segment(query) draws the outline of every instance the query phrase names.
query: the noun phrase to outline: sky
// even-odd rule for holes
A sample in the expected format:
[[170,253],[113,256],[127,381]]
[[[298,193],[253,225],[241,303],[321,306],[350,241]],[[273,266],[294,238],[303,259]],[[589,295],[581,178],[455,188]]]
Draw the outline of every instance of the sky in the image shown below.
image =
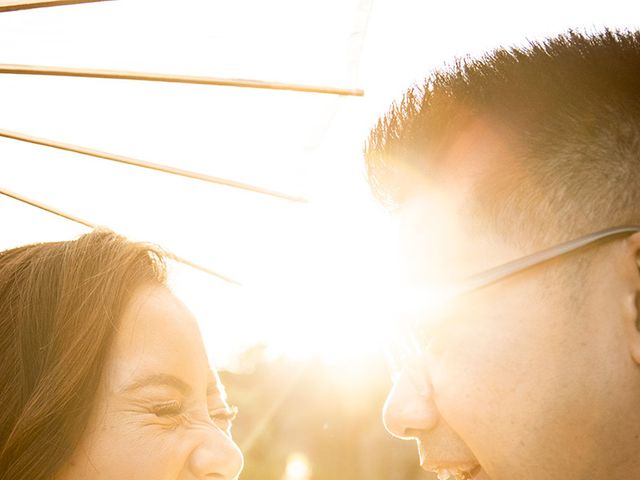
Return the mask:
[[[205,1],[122,0],[118,1],[0,13],[0,63],[91,68],[252,79],[364,89],[364,97],[355,97],[194,85],[0,74],[0,128],[245,182],[306,197],[310,202],[301,204],[0,138],[0,186],[138,239],[154,241],[180,255],[240,281],[240,288],[180,265],[172,266],[172,287],[199,318],[209,353],[219,364],[232,364],[234,356],[255,342],[265,342],[274,353],[301,356],[318,353],[336,361],[379,347],[380,326],[392,320],[393,298],[388,287],[395,274],[395,235],[392,219],[374,202],[366,182],[362,148],[369,129],[406,88],[457,57],[476,56],[495,47],[521,45],[571,29],[594,31],[605,27],[638,29],[640,8],[635,1],[474,1],[440,2],[409,0],[265,0]],[[0,195],[0,249],[30,242],[75,238],[87,229]]]

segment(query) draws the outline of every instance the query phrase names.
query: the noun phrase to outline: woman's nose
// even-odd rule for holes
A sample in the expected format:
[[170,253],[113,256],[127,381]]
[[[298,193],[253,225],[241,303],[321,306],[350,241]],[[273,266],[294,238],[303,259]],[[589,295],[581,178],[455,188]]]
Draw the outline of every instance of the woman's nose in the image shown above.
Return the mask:
[[243,467],[243,456],[239,448],[227,434],[221,430],[214,427],[207,432],[203,432],[203,439],[196,449],[192,452],[190,460],[190,468],[196,479],[201,479],[231,480],[238,477]]
[[383,421],[387,431],[396,437],[403,439],[409,439],[418,437],[435,427],[438,421],[439,415],[433,399],[433,389],[426,368],[418,368],[414,366],[405,368],[397,378],[387,397],[383,410]]

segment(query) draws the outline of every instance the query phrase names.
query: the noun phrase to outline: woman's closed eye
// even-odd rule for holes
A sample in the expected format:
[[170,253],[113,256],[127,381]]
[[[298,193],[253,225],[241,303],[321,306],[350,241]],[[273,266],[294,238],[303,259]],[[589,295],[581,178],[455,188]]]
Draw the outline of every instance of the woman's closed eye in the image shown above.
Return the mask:
[[154,405],[150,411],[159,417],[168,417],[180,415],[184,412],[184,408],[182,402],[175,400],[165,402],[158,404]]
[[210,410],[209,414],[211,418],[218,427],[222,430],[227,432],[230,431],[233,421],[236,417],[238,413],[238,408],[235,406],[226,406],[221,408]]
[[[181,420],[186,418],[186,411],[182,401],[177,400],[173,400],[154,405],[149,411],[159,418],[174,420]],[[227,406],[209,410],[209,417],[219,429],[228,432],[231,430],[232,424],[238,413],[238,408],[234,406]]]
[[173,430],[188,423],[188,417],[182,401],[178,400],[171,400],[153,404],[146,409],[153,416],[150,425],[156,425]]

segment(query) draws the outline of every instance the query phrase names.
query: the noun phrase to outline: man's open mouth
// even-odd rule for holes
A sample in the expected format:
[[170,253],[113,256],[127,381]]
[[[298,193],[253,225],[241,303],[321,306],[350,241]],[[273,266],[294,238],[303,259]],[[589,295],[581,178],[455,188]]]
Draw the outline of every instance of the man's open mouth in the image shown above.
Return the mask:
[[436,473],[438,480],[472,480],[479,473],[481,469],[481,465],[477,465],[470,467],[462,467],[452,466],[447,468],[443,468],[429,469]]

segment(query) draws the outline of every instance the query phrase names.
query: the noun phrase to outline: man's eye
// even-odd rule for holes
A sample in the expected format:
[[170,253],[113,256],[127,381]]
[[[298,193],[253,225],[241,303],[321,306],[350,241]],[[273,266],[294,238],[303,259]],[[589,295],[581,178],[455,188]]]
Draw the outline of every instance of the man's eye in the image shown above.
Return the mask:
[[181,414],[183,411],[183,407],[182,403],[176,400],[160,404],[154,406],[151,411],[156,415],[160,417],[169,416],[173,416]]
[[228,406],[230,407],[222,408],[210,411],[210,415],[211,419],[215,422],[218,427],[225,431],[230,430],[233,420],[237,417],[238,412],[238,408],[235,406]]

